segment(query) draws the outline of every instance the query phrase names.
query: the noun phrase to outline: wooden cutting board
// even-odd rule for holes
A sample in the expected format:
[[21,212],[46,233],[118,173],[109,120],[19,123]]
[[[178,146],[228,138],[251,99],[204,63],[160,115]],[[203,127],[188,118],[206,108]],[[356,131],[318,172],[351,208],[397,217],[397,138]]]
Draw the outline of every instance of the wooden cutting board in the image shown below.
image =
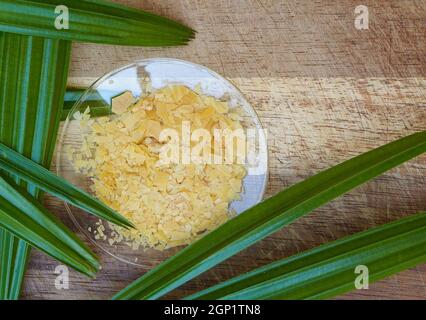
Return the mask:
[[[198,31],[197,38],[186,47],[168,48],[135,48],[79,44],[74,44],[69,84],[81,85],[115,68],[143,58],[154,57],[171,57],[184,59],[208,66],[234,82],[252,103],[269,135],[270,173],[268,196],[319,171],[365,151],[414,132],[426,129],[426,2],[421,0],[366,1],[338,0],[334,1],[286,0],[211,1],[201,0],[122,0],[117,2],[165,15],[185,23]],[[237,255],[170,294],[168,298],[178,298],[254,268],[326,242],[426,209],[426,157],[422,156],[355,190]],[[55,290],[55,269],[58,263],[33,249],[23,292],[24,299],[106,299],[147,271],[118,261],[94,248],[101,258],[104,267],[95,280],[90,280],[71,270],[69,290]],[[345,295],[339,299],[426,299],[426,265],[422,265],[370,286],[369,290],[361,290]],[[356,6],[362,3],[369,9],[369,30],[357,30],[354,25]],[[62,202],[46,196],[48,207],[57,214],[71,227],[76,230],[66,214]]]

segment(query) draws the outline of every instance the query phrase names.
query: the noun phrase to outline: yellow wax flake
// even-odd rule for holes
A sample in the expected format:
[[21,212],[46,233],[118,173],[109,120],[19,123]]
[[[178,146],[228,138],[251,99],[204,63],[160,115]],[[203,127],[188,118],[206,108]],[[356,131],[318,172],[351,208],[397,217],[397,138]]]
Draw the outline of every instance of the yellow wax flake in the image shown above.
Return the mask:
[[213,97],[209,96],[205,97],[203,97],[203,101],[206,106],[213,107],[216,111],[217,113],[224,114],[228,112],[229,110],[229,106],[227,102],[222,101],[218,100]]
[[[74,118],[80,123],[82,140],[81,149],[70,148],[66,150],[67,155],[76,170],[87,175],[92,182],[91,189],[99,199],[134,223],[137,228],[128,230],[108,223],[106,229],[101,220],[93,227],[95,239],[108,241],[109,245],[126,244],[134,250],[141,248],[152,248],[160,250],[188,244],[230,219],[235,214],[228,208],[231,202],[238,199],[243,191],[243,180],[246,175],[245,166],[238,164],[194,164],[178,163],[164,164],[159,161],[161,148],[171,141],[160,141],[160,135],[163,129],[174,129],[181,136],[183,123],[190,123],[192,128],[203,129],[213,137],[214,129],[226,128],[230,129],[241,128],[241,113],[224,101],[202,94],[200,85],[193,90],[183,85],[170,85],[157,90],[151,89],[136,101],[130,92],[126,92],[112,99],[112,110],[115,115],[91,119],[88,108],[85,112],[74,114]],[[213,142],[207,154],[217,154],[224,159],[226,153],[215,151]]]
[[131,105],[135,103],[135,99],[130,91],[126,91],[126,92],[112,99],[112,112],[119,115],[125,113]]
[[190,105],[197,104],[200,102],[200,98],[198,94],[197,93],[193,91],[188,91],[179,101],[181,105]]
[[122,122],[126,128],[130,131],[134,130],[137,126],[140,121],[140,115],[136,115],[133,113],[129,112],[122,114]]
[[162,130],[162,126],[160,122],[155,120],[145,120],[143,124],[145,128],[146,136],[156,138],[154,139],[159,140],[159,137]]
[[156,170],[153,178],[154,184],[155,185],[156,185],[162,190],[166,190],[168,183],[169,178],[169,174],[165,172],[159,171],[161,170]]

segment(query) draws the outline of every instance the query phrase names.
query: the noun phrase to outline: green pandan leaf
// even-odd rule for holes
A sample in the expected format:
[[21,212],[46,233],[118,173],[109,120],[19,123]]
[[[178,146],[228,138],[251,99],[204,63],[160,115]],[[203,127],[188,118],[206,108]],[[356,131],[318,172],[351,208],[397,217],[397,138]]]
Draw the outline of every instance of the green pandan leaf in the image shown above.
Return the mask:
[[[194,37],[194,31],[191,29],[171,20],[139,10],[133,9],[107,1],[93,0],[0,0],[0,31],[35,36],[65,40],[120,45],[143,46],[172,46],[185,44]],[[63,25],[62,17],[63,10],[56,10],[58,6],[66,7],[68,11],[68,16],[63,18],[68,18],[68,26]],[[59,20],[62,24],[58,27]]]

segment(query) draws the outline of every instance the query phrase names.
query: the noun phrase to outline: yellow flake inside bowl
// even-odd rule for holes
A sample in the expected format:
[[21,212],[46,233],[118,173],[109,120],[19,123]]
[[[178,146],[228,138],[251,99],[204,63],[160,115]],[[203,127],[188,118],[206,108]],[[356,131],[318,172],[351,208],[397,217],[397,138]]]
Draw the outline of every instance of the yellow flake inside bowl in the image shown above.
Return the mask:
[[[184,124],[189,124],[192,130],[202,129],[213,137],[215,129],[242,130],[240,111],[229,107],[228,102],[204,95],[198,90],[193,90],[181,85],[171,85],[144,95],[137,101],[130,92],[126,92],[112,100],[112,116],[91,119],[88,111],[74,115],[74,119],[79,121],[83,142],[80,150],[69,149],[67,153],[75,169],[89,177],[93,183],[91,188],[97,197],[137,225],[136,229],[128,230],[110,224],[111,232],[107,233],[101,224],[95,226],[96,238],[108,240],[111,245],[120,242],[125,242],[135,249],[148,247],[160,250],[167,248],[188,244],[228,220],[233,214],[229,209],[229,203],[239,199],[242,191],[242,182],[246,174],[245,166],[240,163],[217,164],[209,163],[189,163],[177,162],[165,163],[161,160],[163,149],[173,142],[161,138],[164,130],[175,130],[183,141]],[[209,157],[218,156],[218,150],[214,148],[215,144],[210,142],[203,150]],[[198,142],[190,140],[190,147],[194,147]],[[219,157],[225,157],[225,152],[219,151]]]

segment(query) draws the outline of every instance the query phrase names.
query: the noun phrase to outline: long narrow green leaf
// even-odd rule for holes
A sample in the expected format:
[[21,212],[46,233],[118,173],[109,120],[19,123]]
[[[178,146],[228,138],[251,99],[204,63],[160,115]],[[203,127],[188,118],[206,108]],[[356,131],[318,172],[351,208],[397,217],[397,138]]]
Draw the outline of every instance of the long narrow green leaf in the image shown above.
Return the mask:
[[355,279],[358,275],[354,273],[356,266],[362,265],[368,268],[369,283],[373,282],[426,261],[426,213],[419,214],[401,219],[318,247],[268,265],[224,282],[188,297],[187,299],[316,299],[330,298],[355,289]]
[[[171,46],[185,44],[194,37],[194,31],[171,20],[138,10],[132,9],[105,1],[95,0],[31,0],[0,0],[0,31],[67,40],[120,45],[149,46]],[[56,11],[57,6],[67,6],[69,13],[69,29],[63,28],[57,29],[55,22],[59,15]]]
[[296,219],[308,213],[365,182],[406,161],[426,151],[426,132],[420,132],[401,139],[363,154],[318,174],[283,191],[241,214],[186,248],[173,257],[162,263],[116,295],[114,299],[154,299],[161,296],[242,250],[292,222]]
[[[50,166],[57,135],[67,78],[71,47],[71,42],[59,40],[53,40],[10,34],[0,33],[0,141],[26,156],[46,167]],[[20,240],[7,231],[0,228],[0,239],[4,239],[0,248],[0,299],[18,299],[28,259],[30,248],[25,241]],[[41,199],[42,194],[33,186],[29,185],[28,190],[35,198]],[[26,183],[16,178],[16,182],[25,187]]]
[[55,196],[97,216],[124,227],[133,227],[132,223],[97,199],[63,179],[57,176],[48,170],[4,145],[0,143],[0,168],[8,172]]
[[188,32],[193,32],[193,30],[177,22],[167,18],[123,5],[109,1],[99,0],[84,0],[77,3],[73,0],[34,0],[37,2],[56,5],[65,5],[72,8],[86,11],[102,13],[102,14],[115,16],[123,18],[129,18],[162,28],[173,30],[180,30],[184,35]]
[[91,276],[99,269],[99,263],[88,247],[82,242],[56,218],[46,210],[33,198],[22,189],[18,191],[15,187],[4,179],[0,177],[0,226],[55,258],[71,266],[81,272]]
[[[0,72],[0,83],[1,87],[0,98],[0,140],[11,145],[13,140],[12,117],[15,114],[7,109],[8,86],[12,84],[13,80],[6,81],[10,73],[11,78],[16,75],[8,70],[11,70],[17,69],[19,64],[19,53],[18,55],[19,41],[12,42],[4,34],[0,33],[0,61],[1,65]],[[13,235],[6,231],[0,229],[0,300],[8,299],[8,295],[11,275],[13,270],[12,263],[14,259],[14,254],[18,241]],[[10,55],[8,54],[14,50],[14,55]],[[16,99],[14,94],[10,99]]]

